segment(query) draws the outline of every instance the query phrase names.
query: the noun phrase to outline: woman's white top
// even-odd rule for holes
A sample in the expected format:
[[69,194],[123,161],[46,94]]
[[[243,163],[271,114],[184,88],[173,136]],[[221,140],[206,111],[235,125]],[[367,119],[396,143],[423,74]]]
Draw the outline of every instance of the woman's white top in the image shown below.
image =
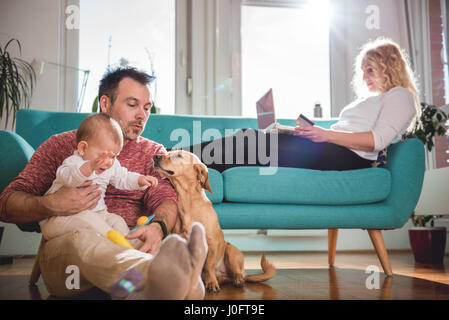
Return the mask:
[[88,180],[92,180],[94,184],[98,185],[101,192],[101,197],[93,211],[107,210],[107,207],[104,201],[105,192],[109,183],[118,189],[125,190],[145,190],[147,186],[140,187],[138,183],[138,179],[141,175],[139,173],[129,172],[126,168],[121,166],[118,160],[114,159],[113,166],[99,174],[93,172],[88,178],[81,173],[80,168],[86,162],[79,154],[76,150],[73,155],[66,158],[56,172],[56,178],[46,194],[51,194],[59,190],[62,186],[77,187]]
[[330,128],[334,130],[346,132],[364,132],[371,131],[374,137],[374,151],[370,152],[350,149],[364,159],[376,160],[379,152],[391,144],[400,141],[402,136],[406,131],[414,117],[416,113],[413,96],[409,89],[401,87],[394,87],[385,93],[367,98],[362,101],[358,100],[348,105],[341,111],[339,121]]

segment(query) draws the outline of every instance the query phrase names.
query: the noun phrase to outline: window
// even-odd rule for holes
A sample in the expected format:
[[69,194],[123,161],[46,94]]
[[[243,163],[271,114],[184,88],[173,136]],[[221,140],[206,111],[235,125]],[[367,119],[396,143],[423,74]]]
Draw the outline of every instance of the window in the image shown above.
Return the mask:
[[[449,106],[449,49],[448,45],[449,35],[449,1],[441,1],[442,8],[443,28],[443,42],[442,40],[443,46],[443,55],[442,53],[443,59],[444,76],[445,94],[445,104]],[[448,145],[446,149],[446,154],[449,154],[449,120],[447,120],[446,124],[445,124],[448,130],[446,133],[446,139]],[[449,158],[445,161],[449,164]]]
[[443,50],[442,54],[444,67],[445,91],[445,103],[449,105],[449,50],[448,46],[449,34],[449,18],[448,14],[449,10],[446,3],[449,3],[449,1],[441,1],[442,7],[443,29],[443,35],[442,33],[443,39],[442,43],[443,45]]
[[256,117],[256,101],[272,87],[277,118],[296,119],[300,113],[313,117],[314,104],[318,101],[323,105],[323,117],[330,117],[330,79],[329,44],[329,6],[327,1],[303,1],[296,7],[288,6],[280,7],[264,6],[262,1],[247,1],[250,5],[243,5],[241,15],[242,76],[242,116]]
[[[80,30],[79,53],[79,67],[90,71],[81,112],[90,112],[94,100],[98,93],[98,84],[108,65],[114,66],[130,64],[156,76],[156,80],[151,87],[151,95],[162,114],[174,114],[175,82],[175,0],[133,0],[131,5],[129,1],[119,0],[80,0]],[[82,82],[80,78],[80,91],[82,88]]]

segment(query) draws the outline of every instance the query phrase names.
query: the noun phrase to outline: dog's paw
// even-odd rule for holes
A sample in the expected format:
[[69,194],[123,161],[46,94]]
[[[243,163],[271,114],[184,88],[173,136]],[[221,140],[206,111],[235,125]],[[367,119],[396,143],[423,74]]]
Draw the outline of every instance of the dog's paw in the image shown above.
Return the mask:
[[232,282],[232,283],[235,287],[240,288],[244,286],[245,284],[245,279],[242,278],[244,277],[236,277]]
[[244,286],[245,282],[243,275],[236,275],[233,280],[233,282],[232,280],[234,286],[240,288]]
[[206,290],[210,293],[218,293],[220,291],[220,287],[217,280],[215,278],[215,282],[214,280],[209,281],[205,283]]

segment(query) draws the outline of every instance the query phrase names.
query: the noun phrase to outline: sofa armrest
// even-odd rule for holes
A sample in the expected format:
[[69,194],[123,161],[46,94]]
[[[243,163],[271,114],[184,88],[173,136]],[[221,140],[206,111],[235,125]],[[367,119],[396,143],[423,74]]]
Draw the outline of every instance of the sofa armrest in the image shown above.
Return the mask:
[[418,138],[414,138],[396,143],[392,145],[388,148],[387,159],[387,168],[391,174],[391,190],[389,195],[385,202],[392,210],[392,213],[395,215],[396,227],[401,228],[407,221],[416,207],[421,193],[423,183],[425,168],[425,151],[423,143]]
[[[11,183],[16,176],[18,176],[25,167],[35,151],[22,137],[15,133],[10,131],[0,130],[0,149],[5,153],[0,158],[0,193]],[[40,231],[39,226],[35,221],[27,224],[17,225],[22,231],[30,231],[28,232]]]
[[11,131],[0,130],[0,150],[5,153],[0,158],[0,193],[4,190],[15,177],[23,170],[33,154],[34,150],[22,137]]

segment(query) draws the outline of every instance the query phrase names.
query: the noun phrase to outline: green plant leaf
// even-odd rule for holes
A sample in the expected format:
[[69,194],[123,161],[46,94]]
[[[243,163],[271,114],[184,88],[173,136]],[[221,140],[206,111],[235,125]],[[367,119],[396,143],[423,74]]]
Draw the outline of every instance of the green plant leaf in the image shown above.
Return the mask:
[[96,96],[92,105],[92,113],[94,113],[98,112],[98,96]]
[[426,146],[427,150],[431,151],[434,147],[434,143],[433,139],[436,134],[440,135],[444,135],[446,132],[446,128],[441,124],[446,121],[448,117],[446,113],[442,110],[432,105],[423,102],[421,103],[422,111],[420,116],[415,123],[413,129],[411,130],[409,136],[419,138]]
[[0,118],[5,119],[5,125],[9,122],[10,116],[12,116],[13,124],[14,127],[17,111],[21,108],[25,108],[29,107],[33,91],[35,87],[36,77],[34,70],[29,63],[17,57],[11,57],[10,52],[7,50],[14,44],[17,46],[19,55],[21,55],[21,43],[16,39],[10,39],[2,49],[0,46]]

